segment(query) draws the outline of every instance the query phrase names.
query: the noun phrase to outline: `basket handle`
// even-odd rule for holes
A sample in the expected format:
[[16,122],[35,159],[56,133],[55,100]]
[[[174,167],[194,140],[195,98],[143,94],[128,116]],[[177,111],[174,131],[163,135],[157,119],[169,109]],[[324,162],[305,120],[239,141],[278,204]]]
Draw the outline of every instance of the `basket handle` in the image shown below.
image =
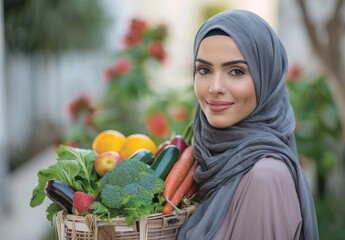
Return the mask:
[[140,236],[140,240],[147,240],[148,236],[148,225],[147,221],[148,219],[147,215],[146,215],[139,217],[139,224]]
[[64,229],[64,223],[63,214],[63,210],[62,210],[58,212],[57,213],[57,217],[56,221],[58,237],[59,240],[64,240],[64,235],[63,237]]
[[89,229],[91,233],[95,238],[95,240],[97,240],[97,234],[98,230],[97,223],[97,217],[93,214],[87,214],[85,217],[85,222]]

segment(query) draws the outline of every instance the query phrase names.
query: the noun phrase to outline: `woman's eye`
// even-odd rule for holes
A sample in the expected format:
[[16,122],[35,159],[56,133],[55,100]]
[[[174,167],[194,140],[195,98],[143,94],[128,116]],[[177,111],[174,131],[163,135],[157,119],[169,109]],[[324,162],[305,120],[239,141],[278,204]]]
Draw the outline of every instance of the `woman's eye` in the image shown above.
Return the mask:
[[201,75],[205,75],[210,73],[210,70],[207,68],[201,67],[197,69],[197,72]]
[[230,74],[234,76],[241,76],[245,74],[243,70],[239,69],[234,69],[230,71]]

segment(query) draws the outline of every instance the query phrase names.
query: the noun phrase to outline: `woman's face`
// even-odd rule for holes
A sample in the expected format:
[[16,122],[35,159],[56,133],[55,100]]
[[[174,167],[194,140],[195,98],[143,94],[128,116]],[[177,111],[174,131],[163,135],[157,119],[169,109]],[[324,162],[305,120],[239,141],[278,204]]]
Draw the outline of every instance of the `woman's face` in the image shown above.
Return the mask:
[[197,98],[202,110],[211,126],[218,128],[225,128],[233,125],[239,122],[248,116],[255,108],[257,104],[256,99],[255,87],[246,62],[235,42],[230,37],[221,35],[215,35],[203,39],[199,47],[195,65],[196,70],[194,88]]

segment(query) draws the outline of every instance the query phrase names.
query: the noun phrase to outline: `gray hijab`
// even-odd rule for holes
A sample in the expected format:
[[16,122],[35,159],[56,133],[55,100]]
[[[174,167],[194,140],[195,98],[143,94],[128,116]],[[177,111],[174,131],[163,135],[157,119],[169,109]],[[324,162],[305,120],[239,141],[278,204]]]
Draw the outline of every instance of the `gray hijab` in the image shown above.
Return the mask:
[[243,175],[250,170],[257,161],[265,157],[272,157],[285,163],[288,167],[292,175],[300,202],[303,225],[300,239],[318,240],[318,231],[314,205],[311,192],[305,176],[298,160],[294,136],[295,123],[293,110],[289,102],[285,81],[288,63],[285,50],[276,34],[264,20],[255,14],[244,10],[229,10],[214,16],[204,23],[197,33],[194,44],[194,58],[196,57],[200,43],[209,31],[216,29],[220,29],[230,36],[236,43],[247,62],[256,88],[257,106],[253,113],[239,123],[230,127],[221,129],[214,128],[208,124],[207,120],[197,103],[194,121],[194,135],[195,157],[198,162],[197,170],[194,177],[199,186],[201,201],[200,205],[179,231],[178,239],[213,239],[228,210],[236,189]]

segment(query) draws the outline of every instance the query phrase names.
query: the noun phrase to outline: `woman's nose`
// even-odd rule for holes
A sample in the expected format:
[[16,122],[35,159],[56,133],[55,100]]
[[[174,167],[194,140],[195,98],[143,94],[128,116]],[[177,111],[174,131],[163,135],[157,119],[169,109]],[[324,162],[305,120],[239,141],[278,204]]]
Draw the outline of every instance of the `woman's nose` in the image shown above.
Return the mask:
[[213,77],[209,88],[209,93],[213,95],[222,94],[224,94],[225,90],[222,82],[222,78],[221,74],[216,73]]

